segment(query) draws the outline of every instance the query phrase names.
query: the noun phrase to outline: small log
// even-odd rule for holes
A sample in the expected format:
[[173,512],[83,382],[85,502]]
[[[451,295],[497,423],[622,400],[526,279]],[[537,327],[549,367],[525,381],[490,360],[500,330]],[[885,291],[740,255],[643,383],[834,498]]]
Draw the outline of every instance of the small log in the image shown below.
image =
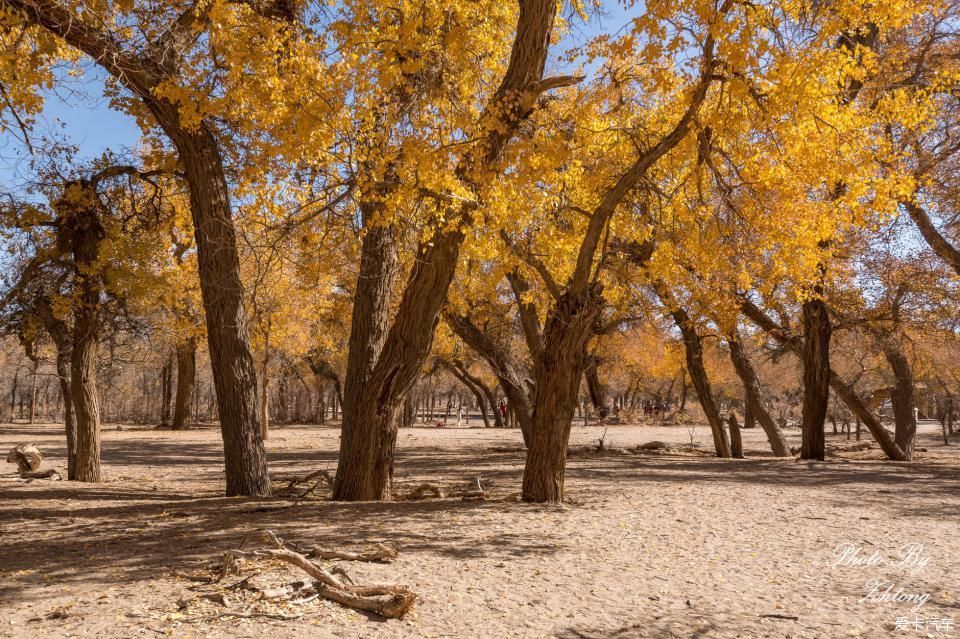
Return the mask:
[[31,443],[27,444],[21,444],[13,448],[8,454],[6,461],[9,463],[16,463],[21,476],[25,473],[36,471],[41,467],[43,457],[42,454],[35,444]]

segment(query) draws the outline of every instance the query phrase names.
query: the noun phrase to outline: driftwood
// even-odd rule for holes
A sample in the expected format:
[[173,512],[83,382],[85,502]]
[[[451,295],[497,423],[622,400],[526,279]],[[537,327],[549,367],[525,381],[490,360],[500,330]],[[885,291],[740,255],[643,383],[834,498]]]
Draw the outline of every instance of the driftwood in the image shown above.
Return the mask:
[[[356,585],[341,571],[341,577],[311,561],[306,555],[290,550],[272,531],[264,531],[257,534],[247,536],[239,549],[226,551],[220,575],[221,580],[235,568],[238,560],[272,559],[287,563],[301,569],[314,579],[313,586],[317,595],[351,608],[375,613],[387,618],[401,618],[412,608],[417,595],[404,585]],[[253,550],[241,550],[253,536],[258,536],[270,546]]]
[[21,476],[25,473],[37,471],[41,466],[43,457],[42,454],[35,444],[21,444],[13,448],[8,454],[6,461],[9,463],[16,463]]

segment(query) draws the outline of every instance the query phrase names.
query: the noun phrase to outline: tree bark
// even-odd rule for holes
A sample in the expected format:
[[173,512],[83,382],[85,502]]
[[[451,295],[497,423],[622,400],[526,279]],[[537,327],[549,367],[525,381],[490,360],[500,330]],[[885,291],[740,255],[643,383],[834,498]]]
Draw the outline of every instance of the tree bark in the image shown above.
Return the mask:
[[752,418],[759,421],[766,434],[774,455],[778,457],[790,457],[791,453],[788,445],[781,431],[768,411],[763,401],[761,387],[755,371],[745,352],[739,335],[734,333],[729,336],[728,341],[731,359],[736,372],[744,387],[746,408],[745,413],[745,428],[747,424],[746,416],[748,411]]
[[192,337],[176,343],[177,377],[177,385],[172,429],[177,430],[188,429],[191,425],[191,408],[193,401],[193,393],[196,377],[196,339]]
[[598,418],[603,419],[609,415],[609,410],[607,404],[607,390],[600,380],[598,371],[599,359],[595,356],[591,356],[585,370],[585,376],[591,401],[597,412]]
[[[250,350],[236,239],[226,178],[214,126],[204,120],[191,129],[182,126],[179,105],[155,94],[161,83],[177,79],[177,48],[160,47],[156,52],[139,56],[124,48],[111,33],[107,33],[61,4],[48,0],[0,0],[0,7],[11,8],[29,22],[37,25],[88,55],[142,101],[177,148],[189,189],[196,242],[201,289],[205,309],[211,366],[217,395],[217,405],[224,445],[227,495],[270,495],[265,452],[258,428],[256,374]],[[80,407],[76,407],[79,426]]]
[[809,459],[823,460],[825,456],[825,443],[824,426],[829,398],[831,372],[829,358],[830,341],[832,329],[825,302],[819,298],[806,300],[802,306],[804,334],[804,341],[802,349],[804,390],[802,420],[801,459]]
[[[410,390],[429,353],[438,319],[459,261],[460,249],[465,238],[465,226],[470,223],[476,205],[469,201],[458,201],[445,212],[443,224],[436,224],[431,237],[422,239],[394,320],[361,393],[363,398],[344,425],[334,495],[337,500],[368,500],[389,498],[388,482],[396,440],[396,415],[399,404]],[[463,156],[454,173],[460,182],[476,193],[479,189],[475,181],[481,172],[491,170],[518,126],[531,114],[538,95],[530,90],[542,79],[556,8],[556,0],[528,0],[521,3],[516,32],[509,63],[502,82],[481,115],[482,137]],[[362,344],[351,341],[351,349]]]
[[685,348],[687,369],[701,405],[711,429],[715,446],[715,450],[718,457],[727,458],[731,456],[730,443],[719,412],[714,399],[703,361],[702,341],[686,311],[680,308],[671,311],[671,315],[681,332]]
[[[830,386],[838,397],[844,402],[857,418],[857,441],[860,441],[860,426],[862,421],[888,458],[905,462],[905,454],[899,448],[891,435],[883,426],[854,388],[831,368],[829,379]],[[795,354],[802,357],[803,349],[803,340],[794,335],[791,335],[769,317],[759,307],[744,298],[741,302],[741,309],[748,318],[778,342]]]
[[74,272],[73,323],[71,362],[71,395],[76,424],[76,442],[75,475],[77,481],[96,483],[102,481],[100,454],[100,418],[96,382],[97,356],[97,342],[102,291],[102,277],[98,263],[101,245],[105,235],[96,196],[89,182],[76,181],[66,183],[63,196],[55,205],[58,215],[57,224],[58,244],[60,249],[72,255]]
[[376,209],[364,207],[366,229],[361,243],[361,262],[355,292],[345,382],[339,459],[332,498],[347,501],[389,499],[386,477],[390,474],[385,468],[374,468],[375,463],[384,464],[384,452],[378,447],[382,444],[391,450],[395,444],[390,442],[390,430],[395,427],[393,416],[397,407],[388,407],[388,412],[377,424],[380,428],[365,428],[359,424],[365,408],[377,400],[370,396],[369,382],[387,336],[391,295],[397,272],[396,230],[393,226],[372,225]]
[[741,434],[735,413],[731,411],[728,419],[731,444],[731,453],[733,458],[743,459],[744,457]]
[[173,400],[173,394],[172,390],[173,384],[173,368],[170,355],[168,355],[161,372],[161,405],[160,426],[165,427],[170,424],[171,412],[171,404]]
[[605,303],[600,286],[594,283],[582,293],[566,292],[559,298],[550,313],[545,327],[543,356],[535,369],[537,395],[532,416],[527,458],[524,470],[521,499],[528,502],[561,502],[564,494],[565,464],[571,424],[576,407],[581,380],[589,358],[587,347]]
[[895,443],[903,453],[907,461],[911,461],[913,456],[916,431],[916,422],[913,409],[914,401],[914,385],[912,369],[906,357],[897,345],[888,341],[884,346],[884,354],[893,372],[896,381],[891,396],[895,421]]

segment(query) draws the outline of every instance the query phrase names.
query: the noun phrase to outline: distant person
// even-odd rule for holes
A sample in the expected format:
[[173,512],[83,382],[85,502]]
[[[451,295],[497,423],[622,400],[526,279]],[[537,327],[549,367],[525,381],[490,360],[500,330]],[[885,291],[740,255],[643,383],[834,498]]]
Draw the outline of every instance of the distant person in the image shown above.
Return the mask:
[[501,399],[498,406],[498,409],[500,413],[501,417],[505,419],[506,417],[507,408],[504,400],[502,399]]

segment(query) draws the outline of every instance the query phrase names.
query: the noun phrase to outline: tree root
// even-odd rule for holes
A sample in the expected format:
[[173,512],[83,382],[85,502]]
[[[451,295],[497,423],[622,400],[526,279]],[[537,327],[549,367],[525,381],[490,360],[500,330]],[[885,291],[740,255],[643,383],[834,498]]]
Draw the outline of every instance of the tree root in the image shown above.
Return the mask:
[[[417,595],[404,585],[356,585],[342,572],[342,578],[316,564],[305,555],[288,549],[276,535],[270,531],[249,534],[241,544],[241,549],[230,550],[225,553],[220,574],[221,581],[235,568],[237,560],[275,559],[290,564],[302,570],[315,580],[313,586],[318,595],[350,608],[376,613],[387,618],[401,618],[408,612],[415,602]],[[241,550],[254,535],[273,546],[249,551]]]

